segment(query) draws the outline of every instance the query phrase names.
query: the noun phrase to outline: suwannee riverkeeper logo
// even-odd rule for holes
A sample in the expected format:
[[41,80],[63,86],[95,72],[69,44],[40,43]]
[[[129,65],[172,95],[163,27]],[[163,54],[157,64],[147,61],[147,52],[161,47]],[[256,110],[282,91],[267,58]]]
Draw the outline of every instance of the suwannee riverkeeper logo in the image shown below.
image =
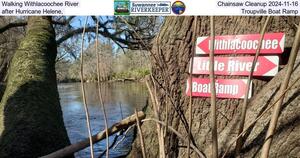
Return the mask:
[[151,15],[155,14],[160,15],[164,15],[171,14],[171,2],[169,1],[139,1],[119,0],[115,0],[114,3],[114,15]]

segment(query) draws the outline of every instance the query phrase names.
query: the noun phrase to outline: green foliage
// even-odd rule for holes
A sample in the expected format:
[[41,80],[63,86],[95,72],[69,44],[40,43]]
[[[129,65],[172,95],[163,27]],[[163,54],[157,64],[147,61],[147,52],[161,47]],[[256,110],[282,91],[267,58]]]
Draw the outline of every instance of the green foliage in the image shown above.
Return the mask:
[[136,69],[131,70],[127,71],[123,71],[118,73],[113,74],[113,79],[124,79],[129,78],[140,79],[144,77],[149,74],[150,74],[150,70],[148,68],[144,68],[142,69],[138,68]]

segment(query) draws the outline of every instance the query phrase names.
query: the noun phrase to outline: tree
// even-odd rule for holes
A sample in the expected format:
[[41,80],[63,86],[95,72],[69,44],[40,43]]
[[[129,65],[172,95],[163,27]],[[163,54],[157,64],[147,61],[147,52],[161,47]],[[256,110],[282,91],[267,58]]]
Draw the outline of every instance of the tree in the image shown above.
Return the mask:
[[[123,79],[140,79],[144,77],[149,74],[149,54],[147,51],[133,50],[127,50],[124,52],[121,50],[113,50],[114,44],[110,43],[99,43],[98,51],[100,54],[99,59],[100,77],[100,81],[105,81],[118,79],[122,80]],[[78,70],[81,63],[76,59],[75,60],[62,58],[56,62],[56,70],[58,77],[58,81],[66,82],[69,81],[79,81],[80,79]],[[91,43],[84,51],[84,60],[89,62],[84,62],[84,77],[86,81],[97,81],[97,71],[95,65],[97,64],[97,60],[95,52],[95,43]]]
[[[104,38],[106,38],[112,41],[116,44],[122,49],[130,49],[137,50],[151,48],[151,41],[154,37],[157,32],[163,18],[155,17],[127,17],[126,19],[132,27],[128,27],[120,18],[112,16],[108,16],[102,17],[91,16],[90,18],[92,19],[86,29],[87,34],[89,41],[94,40],[95,36],[96,25],[97,21],[99,25],[99,34]],[[71,58],[69,57],[77,58],[79,54],[79,48],[80,42],[78,36],[83,32],[83,27],[75,25],[73,22],[76,21],[80,21],[82,17],[71,16],[67,17],[63,16],[58,16],[51,19],[51,23],[55,29],[56,35],[55,39],[59,50],[58,52],[57,61],[61,60],[66,57]],[[10,18],[13,20],[6,20],[9,19],[2,16],[0,20],[5,22],[0,24],[0,35],[7,35],[11,36],[14,40],[22,38],[17,36],[12,36],[13,34],[22,35],[22,29],[18,28],[25,28],[28,23],[26,18],[22,17]],[[7,68],[10,61],[13,55],[14,49],[10,51],[9,55],[3,51],[2,47],[8,45],[8,41],[4,39],[2,43],[1,36],[0,37],[0,82],[4,82],[4,79],[7,73]],[[141,36],[144,41],[145,41],[149,44],[141,46],[140,43],[140,39],[134,35],[134,31],[138,32]],[[17,45],[11,48],[17,48],[18,43]]]
[[[10,62],[17,47],[20,41],[20,39],[24,37],[23,30],[23,28],[14,28],[0,34],[0,83],[4,81],[6,77],[6,72]],[[0,17],[0,27],[3,25],[10,23],[10,22],[15,20],[15,18],[13,17]]]
[[16,52],[12,60],[8,77],[7,87],[0,105],[0,155],[3,157],[38,157],[49,153],[70,144],[64,125],[62,115],[56,83],[55,62],[57,51],[55,39],[55,33],[51,23],[51,17],[29,17],[28,22],[26,35]]
[[[22,27],[26,26],[26,34],[13,56],[12,60],[4,59],[11,63],[9,67],[8,77],[4,94],[2,95],[2,84],[0,95],[1,99],[0,108],[0,153],[1,157],[37,157],[45,155],[70,144],[65,127],[64,126],[57,88],[55,68],[55,64],[57,55],[57,46],[61,44],[65,41],[82,33],[83,27],[75,28],[70,25],[74,16],[67,17],[28,17],[28,19],[19,19],[0,26],[0,34],[18,27]],[[113,24],[116,19],[112,18],[108,18],[99,21],[93,16],[94,23],[99,22],[99,33],[104,37],[109,38],[121,46],[127,46],[132,49],[139,49],[142,47],[137,47],[139,42],[131,34],[129,29],[123,26],[117,31]],[[86,28],[86,32],[95,32],[96,26],[90,26]],[[63,34],[56,35],[54,28]],[[152,37],[144,35],[145,39],[150,40]],[[148,31],[144,28],[138,32],[145,32]],[[5,70],[0,73],[5,75],[8,72]]]
[[[110,77],[111,79],[112,73],[112,69],[113,53],[112,46],[109,44],[104,44],[99,43],[98,51],[99,55],[99,64],[100,76],[99,76],[101,81],[105,81],[109,80]],[[97,65],[97,58],[95,52],[95,43],[94,43],[90,45],[85,52],[84,59],[90,62],[84,64],[84,68],[85,70],[84,74],[85,78],[92,81],[93,80],[97,80],[97,67],[94,66]]]
[[[159,116],[161,116],[163,121],[167,119],[168,124],[187,137],[188,98],[185,94],[186,81],[188,76],[189,61],[194,51],[191,45],[197,41],[192,41],[193,34],[200,36],[209,36],[209,17],[198,17],[198,28],[197,32],[193,32],[193,17],[167,17],[157,37],[153,40],[153,44],[151,57],[152,71],[155,85],[152,84],[152,89],[157,96],[160,110]],[[284,108],[271,150],[270,157],[296,157],[300,155],[297,145],[299,145],[299,129],[300,124],[298,120],[300,115],[298,103],[299,98],[299,89],[293,88],[288,94],[284,104]],[[236,136],[240,113],[240,107],[243,101],[235,99],[217,99],[218,115],[219,153],[222,155],[232,139]],[[252,121],[273,101],[280,83],[283,78],[285,68],[271,80],[267,79],[257,78],[253,80],[254,95],[250,101],[247,114],[246,127]],[[210,111],[210,103],[209,99],[201,98],[194,98],[193,107],[192,142],[208,156],[206,157],[210,157],[211,133],[209,121]],[[229,16],[225,17],[216,17],[216,35],[228,35],[258,33],[264,22],[267,17],[246,17]],[[244,136],[245,144],[241,152],[244,157],[254,157],[259,156],[260,149],[270,118],[269,112]],[[283,63],[287,60],[286,55],[289,51],[292,44],[299,20],[297,17],[274,17],[267,29],[267,32],[285,32],[286,35],[285,52],[283,56]],[[184,146],[187,144],[181,140],[169,131],[165,137],[165,149],[167,157],[186,157],[186,148],[179,146]],[[157,136],[153,125],[145,124],[143,126],[148,157],[156,157],[158,153]],[[300,68],[297,65],[292,79],[295,79],[296,75]],[[232,157],[233,152],[231,149],[227,157]],[[133,147],[139,149],[138,140]],[[209,77],[204,75],[198,77]],[[193,153],[192,157],[197,157]],[[299,59],[296,64],[299,65]],[[133,152],[130,156],[134,156]]]
[[114,77],[123,79],[130,78],[139,79],[144,77],[149,74],[149,52],[145,51],[129,50],[124,53],[118,53],[115,57],[113,63],[113,67]]

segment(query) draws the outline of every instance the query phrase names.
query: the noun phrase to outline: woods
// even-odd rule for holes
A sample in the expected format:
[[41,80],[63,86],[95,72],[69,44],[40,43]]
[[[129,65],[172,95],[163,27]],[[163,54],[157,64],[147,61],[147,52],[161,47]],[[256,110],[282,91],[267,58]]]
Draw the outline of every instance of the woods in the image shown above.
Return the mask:
[[[57,25],[58,22],[65,22],[70,25],[67,17],[62,21],[52,17],[29,17],[27,21],[13,26],[26,26],[26,33],[20,43],[15,39],[15,43],[18,47],[10,60],[7,54],[1,53],[1,64],[9,65],[8,70],[0,69],[0,73],[7,73],[7,79],[1,75],[0,79],[5,82],[5,88],[0,106],[0,157],[17,157],[22,154],[26,157],[32,157],[44,156],[70,145],[69,139],[64,124],[57,86],[57,78],[64,79],[74,75],[74,79],[79,76],[79,61],[73,60],[72,56],[85,58],[83,79],[94,81],[99,73],[101,82],[118,76],[126,78],[131,71],[141,71],[145,75],[150,98],[150,104],[145,111],[146,118],[131,118],[137,122],[138,130],[131,151],[127,157],[212,157],[299,157],[300,129],[299,84],[298,80],[300,71],[299,39],[299,17],[245,17],[235,16],[199,17],[185,16],[183,17],[166,17],[162,19],[150,17],[120,19],[107,17],[106,22],[100,22],[99,32],[103,37],[114,44],[99,42],[100,62],[96,61],[95,46],[95,41],[90,42],[82,56],[78,55],[75,47],[68,52],[68,47],[61,48],[65,41],[68,44],[82,32],[83,28],[68,29],[64,25]],[[265,32],[283,32],[285,36],[285,45],[284,52],[280,57],[280,70],[275,77],[251,77],[253,85],[252,97],[248,100],[238,99],[221,99],[194,97],[186,95],[187,81],[188,77],[218,79],[247,79],[247,76],[222,76],[213,74],[214,66],[210,64],[210,75],[193,75],[189,73],[189,65],[195,52],[195,39],[202,36],[233,35],[262,33],[265,24]],[[88,37],[94,38],[95,26],[90,25],[85,28]],[[116,46],[126,50],[124,54],[114,54]],[[210,55],[211,64],[215,57],[221,57],[229,55],[217,55],[212,51]],[[91,16],[92,24],[97,24],[95,17]],[[106,29],[111,26],[116,26],[112,32]],[[58,37],[66,28],[69,32]],[[64,51],[68,53],[67,57],[60,56]],[[96,72],[97,62],[100,73]],[[265,143],[270,135],[272,140]],[[284,96],[284,100],[279,100],[279,96]],[[267,149],[269,154],[262,156]],[[215,86],[210,86],[212,93]],[[6,27],[16,28],[8,24]],[[210,42],[212,48],[215,42]],[[289,75],[291,79],[284,79]],[[155,25],[155,30],[150,28]],[[160,21],[162,25],[157,26]]]
[[[113,54],[112,44],[103,44],[99,43],[99,49],[98,51],[101,55],[99,59],[101,61],[99,62],[101,71],[100,77],[100,81],[109,81],[121,79],[132,79],[137,80],[142,79],[149,74],[149,65],[148,54],[147,52],[130,50],[125,52],[119,51]],[[78,69],[80,65],[78,58],[74,59],[64,59],[64,58],[56,62],[56,71],[58,75],[58,82],[66,82],[79,81],[80,79]],[[84,63],[84,74],[86,82],[95,82],[97,79],[97,70],[95,66],[97,64],[97,60],[96,56],[94,52],[95,43],[93,43],[88,46],[84,53],[84,59],[90,62]]]

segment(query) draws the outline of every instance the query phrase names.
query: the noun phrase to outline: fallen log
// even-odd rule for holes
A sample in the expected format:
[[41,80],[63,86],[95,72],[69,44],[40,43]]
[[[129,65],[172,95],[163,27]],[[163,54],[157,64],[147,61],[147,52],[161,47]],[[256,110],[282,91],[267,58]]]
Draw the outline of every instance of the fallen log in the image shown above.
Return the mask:
[[116,79],[112,81],[115,82],[119,82],[132,81],[136,81],[138,79],[134,78],[123,78],[121,79]]
[[[68,156],[89,146],[89,138],[88,138],[84,140],[68,146],[66,147],[49,154],[41,157],[42,158],[60,158]],[[125,129],[136,123],[136,115],[134,114],[130,116],[113,125],[108,129],[109,135],[109,136],[114,134],[118,132],[123,129]],[[97,134],[92,136],[92,142],[95,143],[96,143],[106,138],[105,129]],[[147,116],[141,111],[137,113],[139,120],[141,120],[145,118]]]

